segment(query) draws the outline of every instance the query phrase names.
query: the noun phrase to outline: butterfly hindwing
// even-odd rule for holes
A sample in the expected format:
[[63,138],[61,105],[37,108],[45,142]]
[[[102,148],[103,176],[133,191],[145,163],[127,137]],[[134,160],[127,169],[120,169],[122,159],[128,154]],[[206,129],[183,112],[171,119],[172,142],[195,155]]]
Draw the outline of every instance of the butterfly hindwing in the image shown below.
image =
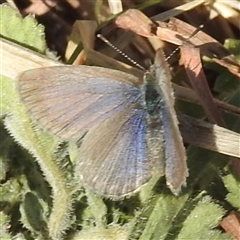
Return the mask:
[[93,128],[87,133],[79,150],[79,158],[77,162],[76,174],[82,176],[82,180],[91,188],[101,195],[116,199],[132,193],[137,190],[151,178],[151,165],[147,157],[147,150],[146,135],[147,127],[145,115],[146,113],[143,108],[128,107],[128,108],[109,118]]

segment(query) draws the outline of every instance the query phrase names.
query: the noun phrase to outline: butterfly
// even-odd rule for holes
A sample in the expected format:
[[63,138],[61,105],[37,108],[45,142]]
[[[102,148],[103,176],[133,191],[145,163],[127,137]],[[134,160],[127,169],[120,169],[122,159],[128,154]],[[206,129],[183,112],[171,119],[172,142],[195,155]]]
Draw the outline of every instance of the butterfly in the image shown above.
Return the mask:
[[159,50],[156,54],[155,64],[151,67],[150,71],[146,72],[142,85],[137,77],[117,70],[93,66],[66,66],[48,67],[30,70],[22,73],[19,78],[18,85],[19,94],[32,119],[36,121],[44,128],[65,141],[84,136],[81,145],[78,150],[75,172],[76,177],[85,185],[101,196],[118,200],[139,191],[143,185],[149,182],[154,173],[165,174],[167,184],[172,192],[177,195],[185,184],[188,173],[185,150],[178,126],[178,122],[174,108],[174,98],[170,80],[170,73],[162,51]]

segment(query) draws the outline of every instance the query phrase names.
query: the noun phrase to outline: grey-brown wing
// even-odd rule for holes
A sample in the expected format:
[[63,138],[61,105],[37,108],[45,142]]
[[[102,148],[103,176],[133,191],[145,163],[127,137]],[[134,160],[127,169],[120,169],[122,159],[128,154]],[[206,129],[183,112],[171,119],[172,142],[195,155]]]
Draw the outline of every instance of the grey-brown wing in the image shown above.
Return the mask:
[[60,137],[67,139],[79,136],[87,130],[88,130],[96,124],[119,112],[131,104],[139,100],[141,93],[139,89],[134,86],[134,81],[136,84],[137,78],[131,75],[118,71],[99,67],[79,66],[62,66],[60,67],[53,67],[36,69],[27,71],[22,74],[19,79],[18,85],[20,96],[32,118],[41,124],[43,128],[51,131]]
[[186,160],[186,153],[180,131],[178,125],[178,121],[175,109],[174,108],[174,100],[173,89],[171,85],[171,76],[165,59],[163,54],[161,50],[158,50],[156,54],[155,64],[156,72],[156,77],[161,90],[163,99],[162,98],[161,104],[162,108],[161,115],[163,134],[165,145],[165,153],[166,163],[165,172],[167,183],[171,190],[174,194],[178,195],[181,190],[181,187],[186,184],[186,179],[188,175],[188,170]]
[[147,130],[145,110],[141,108],[128,108],[109,118],[93,128],[87,133],[79,150],[79,156],[76,164],[76,176],[80,177],[80,179],[97,193],[103,196],[115,199],[119,199],[138,190],[139,188],[151,178],[152,165],[150,159],[148,159],[146,134]]

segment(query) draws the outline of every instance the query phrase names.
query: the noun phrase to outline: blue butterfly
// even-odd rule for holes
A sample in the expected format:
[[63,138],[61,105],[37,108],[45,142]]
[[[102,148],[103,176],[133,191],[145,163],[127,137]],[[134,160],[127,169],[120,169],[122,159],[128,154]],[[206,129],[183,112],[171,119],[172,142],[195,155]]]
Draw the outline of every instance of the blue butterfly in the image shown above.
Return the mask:
[[154,172],[166,175],[167,184],[174,194],[178,194],[185,183],[188,175],[185,150],[179,130],[174,105],[174,99],[170,81],[170,74],[162,52],[158,51],[156,55],[155,65],[145,75],[144,83],[140,85],[138,77],[115,70],[100,67],[88,66],[64,66],[50,67],[30,70],[21,74],[18,85],[21,98],[32,118],[38,121],[43,128],[48,130],[65,140],[84,136],[82,143],[79,150],[75,173],[79,180],[99,195],[110,198],[119,199],[136,192],[151,179]]

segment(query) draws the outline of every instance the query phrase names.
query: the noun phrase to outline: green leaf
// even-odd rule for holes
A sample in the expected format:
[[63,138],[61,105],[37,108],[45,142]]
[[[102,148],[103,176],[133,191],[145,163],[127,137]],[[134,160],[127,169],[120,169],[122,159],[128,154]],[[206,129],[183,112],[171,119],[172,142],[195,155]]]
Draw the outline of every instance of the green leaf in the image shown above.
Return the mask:
[[[175,218],[184,206],[188,196],[186,195],[182,195],[179,197],[177,197],[170,195],[161,194],[155,203],[149,202],[146,207],[147,209],[144,211],[151,213],[149,217],[149,219],[146,214],[146,219],[148,219],[147,223],[145,227],[143,228],[143,232],[140,238],[138,239],[142,240],[146,240],[150,239],[154,240],[161,239],[165,239],[167,236],[169,232],[172,227],[172,224]],[[141,225],[139,225],[138,231],[136,228],[135,232],[140,231],[141,231]],[[142,215],[139,221],[144,221],[144,215]],[[180,222],[175,222],[175,224],[180,224]],[[137,223],[138,224],[141,222]]]
[[1,185],[1,209],[3,209],[12,210],[17,203],[18,205],[19,200],[21,199],[21,195],[24,191],[29,190],[26,178],[24,175],[21,175],[17,178],[12,178],[7,181]]
[[224,47],[229,50],[230,53],[234,54],[235,57],[240,60],[240,40],[234,39],[226,39],[225,44],[224,42]]
[[228,96],[236,91],[239,87],[239,79],[231,73],[225,68],[221,66],[216,66],[215,69],[216,70],[219,72],[219,75],[216,79],[214,90],[220,93],[224,96]]
[[155,240],[164,239],[168,240],[197,239],[231,239],[229,235],[223,234],[215,229],[221,220],[225,212],[219,205],[212,202],[212,198],[203,192],[194,198],[187,194],[182,195],[177,198],[169,194],[161,194],[152,198],[146,205],[142,213],[137,217],[137,221],[133,220],[133,230],[130,236],[130,239],[150,240]]
[[10,170],[11,166],[11,152],[14,144],[13,143],[11,138],[7,133],[3,126],[2,122],[0,122],[0,138],[1,142],[0,147],[0,181],[4,181],[6,179],[7,173]]
[[45,221],[44,213],[42,205],[46,205],[45,204],[44,202],[40,203],[38,199],[33,193],[29,192],[25,194],[25,197],[20,209],[21,215],[21,221],[26,228],[31,231],[33,235],[37,238],[39,235],[42,236],[42,239],[47,239],[48,237],[47,225]]
[[212,199],[208,196],[203,197],[198,203],[189,214],[184,222],[181,230],[176,239],[182,240],[183,239],[219,239],[216,237],[219,237],[219,232],[213,230],[213,228],[217,227],[220,221],[224,214],[224,210],[218,205],[212,202]]
[[126,227],[117,225],[112,225],[105,229],[96,227],[83,229],[81,232],[77,233],[73,236],[72,240],[88,240],[86,239],[93,240],[128,240],[129,238],[127,237],[128,233]]
[[86,188],[86,191],[89,207],[88,209],[94,217],[96,226],[100,227],[104,227],[103,228],[107,226],[106,215],[107,217],[107,208],[105,204],[101,198],[97,196],[93,193],[90,191],[89,192]]
[[46,46],[44,30],[43,26],[38,24],[34,17],[30,15],[24,18],[17,11],[6,4],[2,4],[0,7],[0,16],[1,14],[0,23],[0,35],[5,38],[21,44],[41,53],[44,53],[46,50]]
[[8,229],[10,225],[10,219],[9,215],[5,214],[4,212],[0,212],[0,224],[1,228],[0,235],[0,239],[9,240],[13,239],[12,238],[11,235],[8,230]]
[[[214,89],[214,90],[218,92],[222,95],[220,98],[227,97],[229,97],[229,95],[234,94],[239,90],[240,86],[238,77],[234,75],[226,68],[215,63],[211,62],[210,62],[206,64],[206,67],[215,71],[219,74],[218,75],[215,82]],[[224,46],[227,49],[233,54],[236,59],[240,59],[240,55],[239,51],[240,47],[240,40],[232,39],[227,39],[225,42]]]
[[227,201],[234,207],[240,210],[240,181],[235,178],[232,174],[229,174],[223,178],[224,183],[226,187],[229,192],[227,195]]

